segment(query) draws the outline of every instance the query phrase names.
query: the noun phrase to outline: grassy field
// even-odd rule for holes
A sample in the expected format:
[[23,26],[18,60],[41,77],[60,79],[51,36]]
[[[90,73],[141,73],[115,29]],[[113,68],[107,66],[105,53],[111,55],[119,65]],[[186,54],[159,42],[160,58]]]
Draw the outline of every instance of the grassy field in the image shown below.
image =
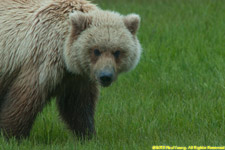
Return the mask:
[[102,8],[118,11],[123,14],[127,14],[133,12],[140,14],[142,21],[140,30],[138,35],[143,47],[143,53],[141,61],[137,68],[131,72],[120,76],[117,82],[108,88],[102,89],[95,116],[97,133],[96,137],[92,140],[82,143],[75,139],[75,138],[59,119],[54,100],[49,106],[45,108],[43,113],[39,115],[35,123],[29,138],[18,143],[13,139],[7,142],[0,136],[0,149],[5,150],[41,150],[39,149],[66,150],[77,149],[81,150],[132,149],[144,150],[150,149],[154,145],[186,146],[195,145],[225,146],[225,1],[219,0],[170,0],[94,0]]

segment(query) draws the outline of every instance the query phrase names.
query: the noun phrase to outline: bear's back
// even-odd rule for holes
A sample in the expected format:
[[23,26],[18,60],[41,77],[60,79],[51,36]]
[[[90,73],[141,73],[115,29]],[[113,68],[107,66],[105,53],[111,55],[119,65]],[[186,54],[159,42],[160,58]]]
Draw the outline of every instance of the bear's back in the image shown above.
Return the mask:
[[62,53],[63,45],[68,32],[69,25],[68,24],[68,17],[69,13],[75,10],[86,12],[93,9],[96,9],[96,6],[84,0],[1,0],[0,3],[0,75],[1,75],[7,72],[11,72],[19,67],[27,64],[40,67],[41,65],[44,67],[49,64],[56,63],[62,63],[61,57]]

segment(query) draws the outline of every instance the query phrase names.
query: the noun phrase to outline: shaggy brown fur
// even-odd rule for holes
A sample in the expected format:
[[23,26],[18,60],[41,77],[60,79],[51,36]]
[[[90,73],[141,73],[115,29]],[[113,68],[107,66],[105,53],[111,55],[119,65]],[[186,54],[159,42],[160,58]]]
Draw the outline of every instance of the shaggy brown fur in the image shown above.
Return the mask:
[[37,115],[43,108],[46,103],[54,96],[56,96],[59,111],[62,118],[71,130],[80,137],[86,136],[90,137],[95,133],[94,124],[94,111],[99,92],[98,85],[109,86],[117,77],[119,73],[130,70],[136,66],[139,60],[141,52],[141,48],[136,35],[139,25],[140,19],[138,15],[132,14],[127,16],[123,16],[117,13],[108,11],[104,11],[87,1],[83,0],[0,0],[0,128],[6,136],[19,138],[28,136],[34,121]]

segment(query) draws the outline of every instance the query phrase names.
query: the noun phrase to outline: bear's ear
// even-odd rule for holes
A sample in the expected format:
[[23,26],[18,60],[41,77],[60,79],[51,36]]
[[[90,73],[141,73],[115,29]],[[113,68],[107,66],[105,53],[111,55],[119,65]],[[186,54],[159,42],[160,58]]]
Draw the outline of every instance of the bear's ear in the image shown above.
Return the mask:
[[123,20],[125,25],[130,32],[134,35],[135,35],[139,27],[140,21],[140,16],[136,14],[130,14],[126,16],[123,18]]
[[72,34],[78,35],[87,28],[89,27],[92,21],[92,17],[87,14],[77,11],[74,12],[69,15],[69,16],[72,27]]

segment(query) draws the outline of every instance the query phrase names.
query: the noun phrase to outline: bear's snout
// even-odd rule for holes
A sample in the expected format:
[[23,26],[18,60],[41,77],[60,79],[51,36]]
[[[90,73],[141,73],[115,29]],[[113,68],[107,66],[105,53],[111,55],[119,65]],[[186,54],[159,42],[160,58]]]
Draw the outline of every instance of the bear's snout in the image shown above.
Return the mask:
[[100,73],[97,74],[97,78],[100,83],[103,87],[106,87],[110,85],[113,81],[115,77],[115,73],[114,69],[106,68],[104,69],[98,72]]
[[100,76],[99,76],[101,83],[108,83],[112,82],[112,80],[113,74],[110,72],[101,72]]

